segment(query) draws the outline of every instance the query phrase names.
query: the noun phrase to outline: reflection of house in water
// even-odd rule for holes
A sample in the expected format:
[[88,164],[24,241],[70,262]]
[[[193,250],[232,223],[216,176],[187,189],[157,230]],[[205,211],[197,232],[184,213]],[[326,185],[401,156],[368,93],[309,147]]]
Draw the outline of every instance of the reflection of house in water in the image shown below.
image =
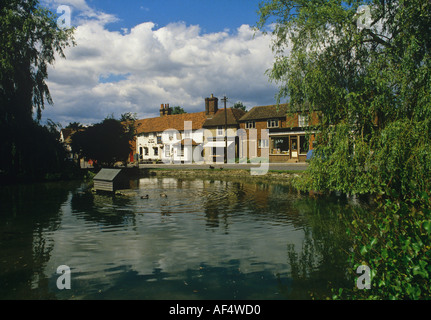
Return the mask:
[[99,223],[103,226],[113,226],[127,224],[136,225],[134,210],[130,209],[125,209],[130,205],[132,201],[131,197],[117,197],[107,194],[95,194],[87,192],[83,192],[74,194],[71,200],[71,208],[78,218],[90,222],[95,222]]

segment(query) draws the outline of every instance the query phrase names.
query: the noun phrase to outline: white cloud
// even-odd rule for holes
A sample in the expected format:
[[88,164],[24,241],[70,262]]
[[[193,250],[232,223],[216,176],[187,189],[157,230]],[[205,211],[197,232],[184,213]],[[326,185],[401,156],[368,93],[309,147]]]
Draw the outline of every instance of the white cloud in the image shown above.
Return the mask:
[[89,8],[83,0],[65,1],[61,0],[62,4],[67,2],[85,12],[84,18],[76,29],[75,38],[78,46],[65,50],[67,60],[58,58],[54,67],[50,70],[48,83],[55,105],[47,107],[43,114],[44,119],[51,118],[66,124],[73,121],[78,121],[86,124],[98,122],[111,113],[116,116],[126,112],[136,112],[140,118],[157,116],[159,105],[166,102],[173,106],[180,105],[190,112],[204,111],[204,98],[213,93],[220,98],[226,93],[232,102],[241,101],[250,107],[257,105],[273,103],[276,89],[268,80],[265,71],[272,66],[273,56],[269,35],[255,34],[250,26],[244,24],[234,33],[223,32],[207,34],[202,34],[199,26],[188,26],[184,23],[173,23],[157,29],[153,22],[142,23],[129,30],[121,32],[109,31],[104,25],[115,17],[98,13]]

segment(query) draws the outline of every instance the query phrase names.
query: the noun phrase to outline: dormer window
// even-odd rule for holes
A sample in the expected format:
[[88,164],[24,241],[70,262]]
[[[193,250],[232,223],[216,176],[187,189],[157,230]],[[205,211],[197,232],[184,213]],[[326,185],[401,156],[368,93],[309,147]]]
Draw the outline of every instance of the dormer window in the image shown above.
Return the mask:
[[267,127],[270,128],[278,128],[279,126],[279,120],[277,119],[271,119],[267,121]]

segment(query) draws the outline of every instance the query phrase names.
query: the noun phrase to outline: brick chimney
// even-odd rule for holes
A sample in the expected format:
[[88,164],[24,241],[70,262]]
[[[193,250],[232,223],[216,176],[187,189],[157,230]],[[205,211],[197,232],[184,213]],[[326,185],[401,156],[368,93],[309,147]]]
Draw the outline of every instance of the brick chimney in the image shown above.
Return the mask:
[[169,108],[169,104],[161,104],[160,111],[160,117],[166,116],[167,115],[171,115],[172,111],[170,107]]
[[164,104],[161,104],[160,111],[160,117],[163,117],[165,114]]
[[218,109],[218,101],[219,99],[213,96],[215,95],[211,94],[211,97],[205,99],[205,110],[207,118],[211,118],[217,113]]

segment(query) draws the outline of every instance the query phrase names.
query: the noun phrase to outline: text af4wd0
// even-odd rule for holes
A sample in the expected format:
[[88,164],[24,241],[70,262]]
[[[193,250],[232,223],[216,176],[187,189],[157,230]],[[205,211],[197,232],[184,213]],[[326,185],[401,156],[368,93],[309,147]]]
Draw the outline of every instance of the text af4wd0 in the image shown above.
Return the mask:
[[260,306],[258,305],[220,305],[216,305],[213,311],[213,315],[259,315],[260,313]]

